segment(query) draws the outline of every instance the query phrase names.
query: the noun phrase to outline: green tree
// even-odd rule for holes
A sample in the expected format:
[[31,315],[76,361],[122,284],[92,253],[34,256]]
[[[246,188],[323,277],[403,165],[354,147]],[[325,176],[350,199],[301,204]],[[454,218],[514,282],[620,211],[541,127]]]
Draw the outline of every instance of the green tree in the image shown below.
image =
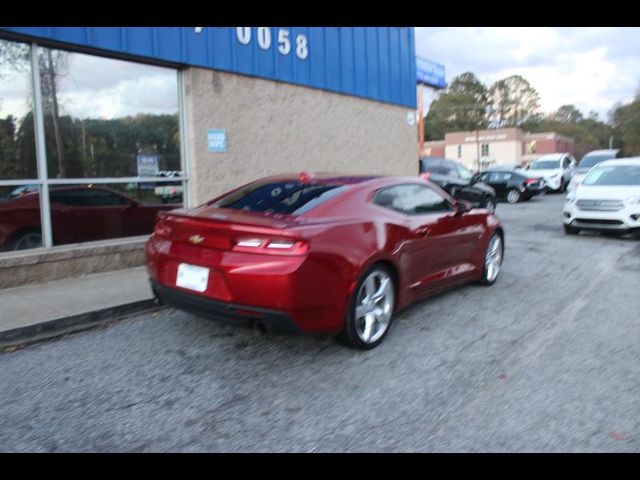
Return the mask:
[[563,105],[554,113],[550,116],[555,120],[563,123],[572,124],[578,123],[584,119],[582,113],[573,105]]
[[613,124],[614,136],[620,140],[624,156],[636,156],[640,155],[640,91],[633,101],[625,105],[616,105],[611,113],[611,119]]
[[486,114],[488,103],[488,90],[472,72],[465,72],[454,78],[446,90],[436,99],[432,102],[425,118],[425,140],[443,139],[445,133],[455,131],[483,129],[487,127]]
[[489,96],[490,106],[489,119],[492,127],[496,128],[513,127],[519,127],[525,122],[533,120],[539,116],[540,102],[540,97],[538,92],[530,84],[526,79],[519,75],[512,75],[493,84],[489,90]]

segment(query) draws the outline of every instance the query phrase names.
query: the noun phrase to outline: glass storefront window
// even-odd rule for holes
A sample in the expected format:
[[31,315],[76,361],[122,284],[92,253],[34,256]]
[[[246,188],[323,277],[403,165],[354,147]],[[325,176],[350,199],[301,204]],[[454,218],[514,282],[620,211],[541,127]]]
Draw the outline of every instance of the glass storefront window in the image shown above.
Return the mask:
[[82,242],[150,234],[153,230],[157,212],[179,208],[183,205],[183,191],[182,182],[137,182],[135,183],[67,185],[51,185],[49,192],[54,245]]
[[177,72],[172,69],[40,47],[38,51],[49,178],[81,178],[155,176],[162,171],[180,171],[180,151]]
[[[184,186],[180,148],[178,86],[178,72],[173,69],[48,48],[0,39],[0,252],[41,247],[49,232],[42,232],[43,218],[50,218],[52,245],[58,245],[146,235],[152,232],[157,212],[182,207]],[[36,135],[43,135],[47,170],[40,172],[36,148]],[[31,55],[32,48],[37,50],[40,90],[34,94]],[[41,212],[41,191],[48,188],[50,209]],[[42,109],[42,130],[36,129],[35,112]]]
[[33,98],[31,84],[31,72],[30,49],[27,44],[4,40],[0,39],[0,180],[37,178],[35,143],[33,112]]
[[22,250],[42,246],[41,220],[39,194],[40,190],[37,184],[25,184],[17,186],[0,186],[0,251]]

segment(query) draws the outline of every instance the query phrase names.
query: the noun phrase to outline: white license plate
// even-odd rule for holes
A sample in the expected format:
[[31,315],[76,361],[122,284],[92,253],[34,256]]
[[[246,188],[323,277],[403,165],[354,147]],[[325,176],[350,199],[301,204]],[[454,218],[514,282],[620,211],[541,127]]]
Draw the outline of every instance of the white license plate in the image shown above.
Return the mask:
[[209,269],[205,267],[196,266],[184,263],[181,263],[178,268],[176,283],[177,286],[201,292],[203,292],[207,289],[209,273]]

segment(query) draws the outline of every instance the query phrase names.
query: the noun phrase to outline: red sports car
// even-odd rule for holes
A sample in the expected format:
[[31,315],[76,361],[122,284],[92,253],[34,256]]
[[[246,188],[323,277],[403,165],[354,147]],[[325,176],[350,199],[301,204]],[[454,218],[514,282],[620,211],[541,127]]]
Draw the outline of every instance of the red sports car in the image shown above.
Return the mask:
[[436,185],[413,177],[311,175],[305,173],[264,178],[227,193],[196,208],[159,213],[155,229],[146,246],[148,269],[154,294],[164,303],[204,316],[272,331],[293,331],[323,334],[337,334],[352,347],[367,349],[377,346],[385,337],[394,313],[419,299],[457,285],[475,281],[489,286],[497,280],[503,257],[504,233],[498,218],[484,209],[472,209],[468,203],[456,201]]

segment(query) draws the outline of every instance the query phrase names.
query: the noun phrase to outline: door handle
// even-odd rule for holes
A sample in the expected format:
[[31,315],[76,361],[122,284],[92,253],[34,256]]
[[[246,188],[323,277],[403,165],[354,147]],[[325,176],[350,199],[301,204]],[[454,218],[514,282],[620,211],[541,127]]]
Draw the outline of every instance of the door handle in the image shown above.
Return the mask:
[[429,227],[421,227],[417,229],[416,230],[416,234],[422,236],[427,236],[430,232],[431,228]]

